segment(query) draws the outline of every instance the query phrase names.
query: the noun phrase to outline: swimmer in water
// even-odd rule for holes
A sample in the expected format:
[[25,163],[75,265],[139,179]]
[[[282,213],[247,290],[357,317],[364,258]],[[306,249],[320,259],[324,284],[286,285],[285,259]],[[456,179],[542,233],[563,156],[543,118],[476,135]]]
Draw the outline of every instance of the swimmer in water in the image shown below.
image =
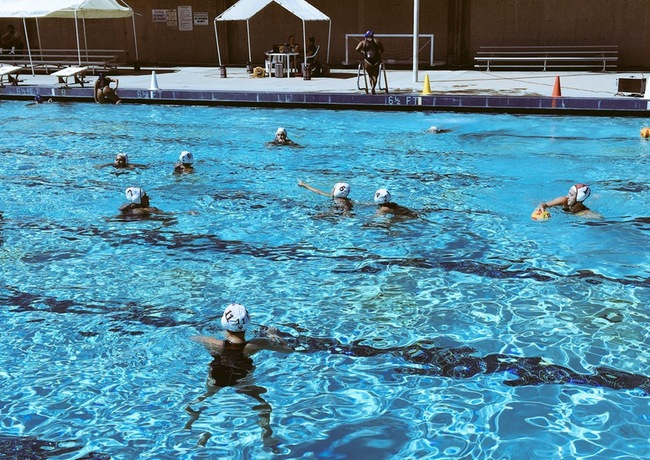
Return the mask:
[[54,101],[50,98],[46,100],[42,97],[40,93],[39,93],[34,96],[34,101],[26,105],[35,105],[42,104],[46,102],[49,103],[53,102]]
[[567,196],[561,196],[547,202],[542,202],[534,212],[545,211],[549,208],[557,206],[561,206],[563,211],[570,214],[574,214],[582,217],[591,218],[598,218],[602,217],[597,213],[592,211],[584,205],[584,201],[590,196],[591,192],[590,187],[585,184],[579,183],[572,186],[569,190]]
[[285,128],[279,127],[276,131],[274,140],[266,144],[268,145],[272,145],[285,146],[283,145],[292,146],[297,146],[299,145],[287,137],[287,132]]
[[350,191],[350,186],[348,183],[340,182],[334,185],[330,193],[323,191],[311,186],[300,180],[299,179],[297,185],[320,195],[331,197],[336,208],[343,211],[346,216],[353,208],[353,204],[352,200],[348,198]]
[[436,134],[439,134],[451,132],[451,129],[445,128],[440,128],[435,126],[431,126],[431,127],[427,129],[427,133],[428,132]]
[[193,156],[191,152],[185,150],[180,153],[179,158],[179,162],[175,164],[174,169],[174,174],[179,174],[190,173],[194,172],[193,161]]
[[[191,429],[192,425],[207,407],[196,410],[190,406],[203,401],[225,387],[235,387],[236,392],[250,396],[260,403],[253,408],[259,412],[264,444],[268,447],[275,449],[278,442],[272,438],[272,430],[270,426],[270,419],[271,407],[261,396],[267,390],[249,382],[245,384],[240,382],[253,371],[254,367],[252,356],[261,350],[268,350],[284,353],[290,353],[294,351],[278,334],[278,330],[274,328],[266,328],[264,336],[247,340],[245,335],[250,323],[250,316],[246,308],[242,305],[234,303],[227,306],[221,318],[221,324],[225,334],[224,340],[200,335],[189,337],[192,341],[202,344],[214,359],[210,362],[206,386],[206,392],[187,405],[186,411],[191,417],[184,429]],[[199,442],[204,444],[208,437],[204,434]]]
[[115,159],[113,163],[105,164],[99,167],[101,168],[105,167],[112,166],[117,169],[125,169],[146,168],[146,165],[136,164],[130,162],[128,154],[120,152],[121,153],[117,153]]
[[153,214],[163,214],[164,212],[157,208],[150,206],[150,198],[142,188],[134,187],[128,187],[125,192],[125,196],[130,203],[124,205],[119,208],[120,214],[127,216],[147,217]]
[[393,202],[390,192],[384,188],[380,188],[375,192],[374,199],[375,204],[378,205],[377,213],[381,215],[386,215],[391,214],[397,217],[404,218],[415,218],[419,217],[418,214],[408,208]]

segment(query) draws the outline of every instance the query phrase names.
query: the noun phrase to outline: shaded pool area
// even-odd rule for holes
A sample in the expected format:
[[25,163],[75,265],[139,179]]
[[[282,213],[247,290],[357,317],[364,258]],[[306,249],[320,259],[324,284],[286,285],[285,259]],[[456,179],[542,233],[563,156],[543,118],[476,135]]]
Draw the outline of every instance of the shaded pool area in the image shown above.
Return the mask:
[[[646,173],[650,160],[650,143],[638,136],[644,119],[424,112],[388,112],[135,105],[108,106],[62,103],[28,106],[20,100],[0,103],[12,119],[0,127],[4,192],[0,207],[0,316],[2,320],[0,446],[40,458],[374,458],[644,458],[650,449],[648,334],[650,202]],[[298,352],[286,355],[263,351],[254,356],[255,370],[246,382],[265,403],[228,387],[198,404],[196,418],[184,408],[204,392],[211,356],[188,337],[199,333],[222,338],[219,321],[225,304],[246,304],[252,316],[252,335],[276,325]],[[576,182],[589,183],[593,193],[585,203],[603,218],[587,220],[552,209],[549,221],[535,222],[529,216],[538,203],[564,194]],[[122,218],[118,213],[127,187],[143,187],[163,214],[147,220]],[[329,199],[297,186],[298,179],[326,191],[339,181],[351,184],[352,210],[342,210]],[[382,186],[418,217],[378,215],[372,194]],[[175,175],[171,171],[182,149],[194,153],[194,174]],[[280,125],[301,148],[265,146]],[[122,170],[110,166],[117,152],[127,152],[136,169]]]

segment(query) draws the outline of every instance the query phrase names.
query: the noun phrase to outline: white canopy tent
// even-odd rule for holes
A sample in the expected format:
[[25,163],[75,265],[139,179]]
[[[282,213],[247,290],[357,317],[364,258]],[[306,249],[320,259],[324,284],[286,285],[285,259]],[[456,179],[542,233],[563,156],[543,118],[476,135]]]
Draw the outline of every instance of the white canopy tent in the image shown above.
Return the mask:
[[1,0],[0,5],[0,18],[22,18],[26,44],[33,72],[33,62],[26,24],[26,19],[31,18],[36,19],[39,47],[40,45],[40,33],[38,27],[38,18],[69,18],[75,20],[75,27],[79,64],[81,67],[81,48],[79,34],[78,20],[81,19],[83,23],[85,47],[87,51],[85,27],[85,19],[96,19],[132,17],[135,46],[136,61],[139,61],[134,12],[123,0]]
[[[303,43],[307,44],[306,27],[306,21],[328,21],[327,62],[329,62],[329,52],[331,36],[331,22],[330,18],[308,3],[304,0],[241,0],[215,18],[214,23],[217,50],[220,67],[222,63],[217,27],[217,22],[222,21],[246,21],[248,52],[248,62],[252,61],[250,34],[250,19],[271,3],[276,3],[290,12],[302,20],[303,26]],[[303,49],[305,62],[306,62],[306,45]]]

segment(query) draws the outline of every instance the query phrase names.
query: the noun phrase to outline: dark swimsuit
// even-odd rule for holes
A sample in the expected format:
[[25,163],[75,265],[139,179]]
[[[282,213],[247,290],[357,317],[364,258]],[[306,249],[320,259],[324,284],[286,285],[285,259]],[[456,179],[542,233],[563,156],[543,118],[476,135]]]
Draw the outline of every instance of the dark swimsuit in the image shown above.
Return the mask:
[[109,86],[110,82],[110,81],[108,78],[104,77],[100,78],[99,79],[99,83],[98,88],[99,90],[103,90],[106,86]]
[[366,40],[366,46],[364,46],[364,58],[367,63],[373,66],[377,65],[381,62],[381,58],[379,48],[377,44],[374,40]]
[[214,360],[210,363],[209,368],[210,383],[218,387],[223,387],[236,385],[242,379],[248,375],[254,369],[253,360],[249,357],[245,356],[243,353],[246,343],[232,343],[228,341],[224,341],[224,349],[220,355],[214,356]]

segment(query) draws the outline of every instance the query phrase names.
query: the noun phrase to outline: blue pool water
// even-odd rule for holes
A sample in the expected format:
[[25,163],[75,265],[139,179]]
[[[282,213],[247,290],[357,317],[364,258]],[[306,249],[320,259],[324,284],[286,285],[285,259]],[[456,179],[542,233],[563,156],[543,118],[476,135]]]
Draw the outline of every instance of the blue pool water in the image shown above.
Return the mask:
[[[431,365],[390,353],[362,357],[325,349],[282,355],[264,351],[254,356],[256,368],[248,383],[263,388],[267,406],[228,387],[194,407],[203,411],[189,428],[186,405],[204,393],[210,354],[187,338],[198,333],[222,338],[218,321],[226,303],[239,302],[250,308],[253,334],[267,324],[293,336],[319,338],[386,349],[421,343],[455,360],[466,346],[469,364],[500,353],[515,361],[543,357],[535,369],[568,369],[580,375],[598,375],[602,367],[639,376],[640,383],[650,375],[648,323],[650,219],[650,144],[640,138],[641,119],[438,113],[403,113],[129,105],[115,107],[60,103],[28,106],[23,102],[2,102],[1,148],[0,293],[0,447],[6,452],[34,452],[35,458],[190,459],[308,458],[435,459],[647,459],[650,455],[650,398],[642,385],[631,389],[566,382],[509,386],[519,375],[505,371],[448,375]],[[593,195],[585,203],[604,217],[590,221],[553,210],[551,220],[536,223],[529,216],[538,203],[565,194],[574,182],[590,183]],[[171,214],[148,220],[127,220],[117,214],[127,186],[144,187],[155,206]],[[355,206],[351,215],[341,215],[329,199],[296,186],[299,179],[327,191],[336,181],[349,181]],[[396,201],[421,215],[414,220],[378,216],[371,200],[378,187],[388,187]],[[184,148],[194,152],[196,172],[191,175],[173,176],[173,165]],[[264,147],[280,125],[302,149]],[[129,153],[131,162],[148,166],[126,172],[107,167],[119,150]],[[426,132],[433,125],[452,130],[442,134]]]

